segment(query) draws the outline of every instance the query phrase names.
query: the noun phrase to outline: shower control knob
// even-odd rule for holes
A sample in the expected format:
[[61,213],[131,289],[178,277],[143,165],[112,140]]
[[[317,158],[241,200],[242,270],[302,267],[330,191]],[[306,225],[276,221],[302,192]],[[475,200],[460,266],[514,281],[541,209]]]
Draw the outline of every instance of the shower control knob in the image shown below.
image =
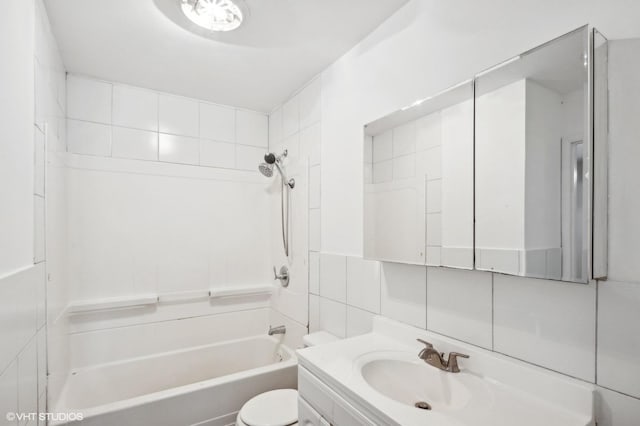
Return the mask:
[[289,271],[286,265],[283,265],[280,269],[279,274],[277,271],[276,273],[276,268],[274,265],[273,269],[274,275],[274,280],[280,280],[281,285],[286,288],[289,284],[290,277],[289,275]]

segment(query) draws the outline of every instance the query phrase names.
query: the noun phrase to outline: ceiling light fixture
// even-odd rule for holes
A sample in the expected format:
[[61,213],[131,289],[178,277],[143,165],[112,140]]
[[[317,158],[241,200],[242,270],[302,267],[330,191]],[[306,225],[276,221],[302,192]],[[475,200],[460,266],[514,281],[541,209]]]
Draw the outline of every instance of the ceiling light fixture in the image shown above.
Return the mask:
[[231,0],[181,0],[181,7],[183,12],[187,18],[197,25],[211,31],[231,31],[238,28],[242,24],[243,18],[243,14],[239,6]]

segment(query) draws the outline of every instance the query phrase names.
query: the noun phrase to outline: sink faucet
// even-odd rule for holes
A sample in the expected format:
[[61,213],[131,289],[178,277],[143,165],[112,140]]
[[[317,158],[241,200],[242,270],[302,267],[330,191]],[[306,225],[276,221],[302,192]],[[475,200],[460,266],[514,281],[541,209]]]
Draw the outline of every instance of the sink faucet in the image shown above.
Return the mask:
[[421,350],[418,356],[428,364],[441,370],[456,373],[460,372],[458,364],[458,357],[465,358],[469,358],[469,355],[453,352],[449,353],[447,360],[444,359],[444,354],[437,351],[432,344],[421,339],[416,340],[424,344],[425,348]]
[[268,333],[268,335],[273,336],[271,335],[278,334],[285,334],[286,332],[286,327],[283,325],[279,326],[275,326],[277,327],[270,326]]

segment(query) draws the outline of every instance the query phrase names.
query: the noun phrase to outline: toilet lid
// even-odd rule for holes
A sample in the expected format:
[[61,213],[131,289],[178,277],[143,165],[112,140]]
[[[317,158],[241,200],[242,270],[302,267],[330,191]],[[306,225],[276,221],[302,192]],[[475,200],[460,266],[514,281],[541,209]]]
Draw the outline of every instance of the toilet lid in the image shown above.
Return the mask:
[[285,426],[294,424],[298,421],[297,398],[298,392],[293,389],[281,389],[264,393],[257,396],[248,401],[242,408],[240,412],[240,416],[243,422],[250,426]]

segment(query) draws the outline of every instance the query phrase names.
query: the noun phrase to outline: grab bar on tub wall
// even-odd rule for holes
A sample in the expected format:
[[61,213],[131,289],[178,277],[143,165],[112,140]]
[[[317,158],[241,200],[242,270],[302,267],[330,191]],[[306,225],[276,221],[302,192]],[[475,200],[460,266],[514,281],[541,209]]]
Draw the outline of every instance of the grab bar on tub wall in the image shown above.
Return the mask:
[[173,292],[161,293],[158,297],[158,303],[174,303],[192,301],[203,299],[208,299],[210,295],[210,292],[206,290],[193,290],[195,291]]
[[271,284],[264,284],[260,285],[229,286],[227,286],[212,288],[210,291],[210,297],[212,298],[233,297],[249,295],[272,294],[274,290],[274,286]]
[[70,303],[66,309],[67,313],[72,314],[78,314],[117,309],[138,307],[157,304],[158,300],[158,295],[154,294],[143,294],[145,295],[140,295],[108,298],[76,301]]

